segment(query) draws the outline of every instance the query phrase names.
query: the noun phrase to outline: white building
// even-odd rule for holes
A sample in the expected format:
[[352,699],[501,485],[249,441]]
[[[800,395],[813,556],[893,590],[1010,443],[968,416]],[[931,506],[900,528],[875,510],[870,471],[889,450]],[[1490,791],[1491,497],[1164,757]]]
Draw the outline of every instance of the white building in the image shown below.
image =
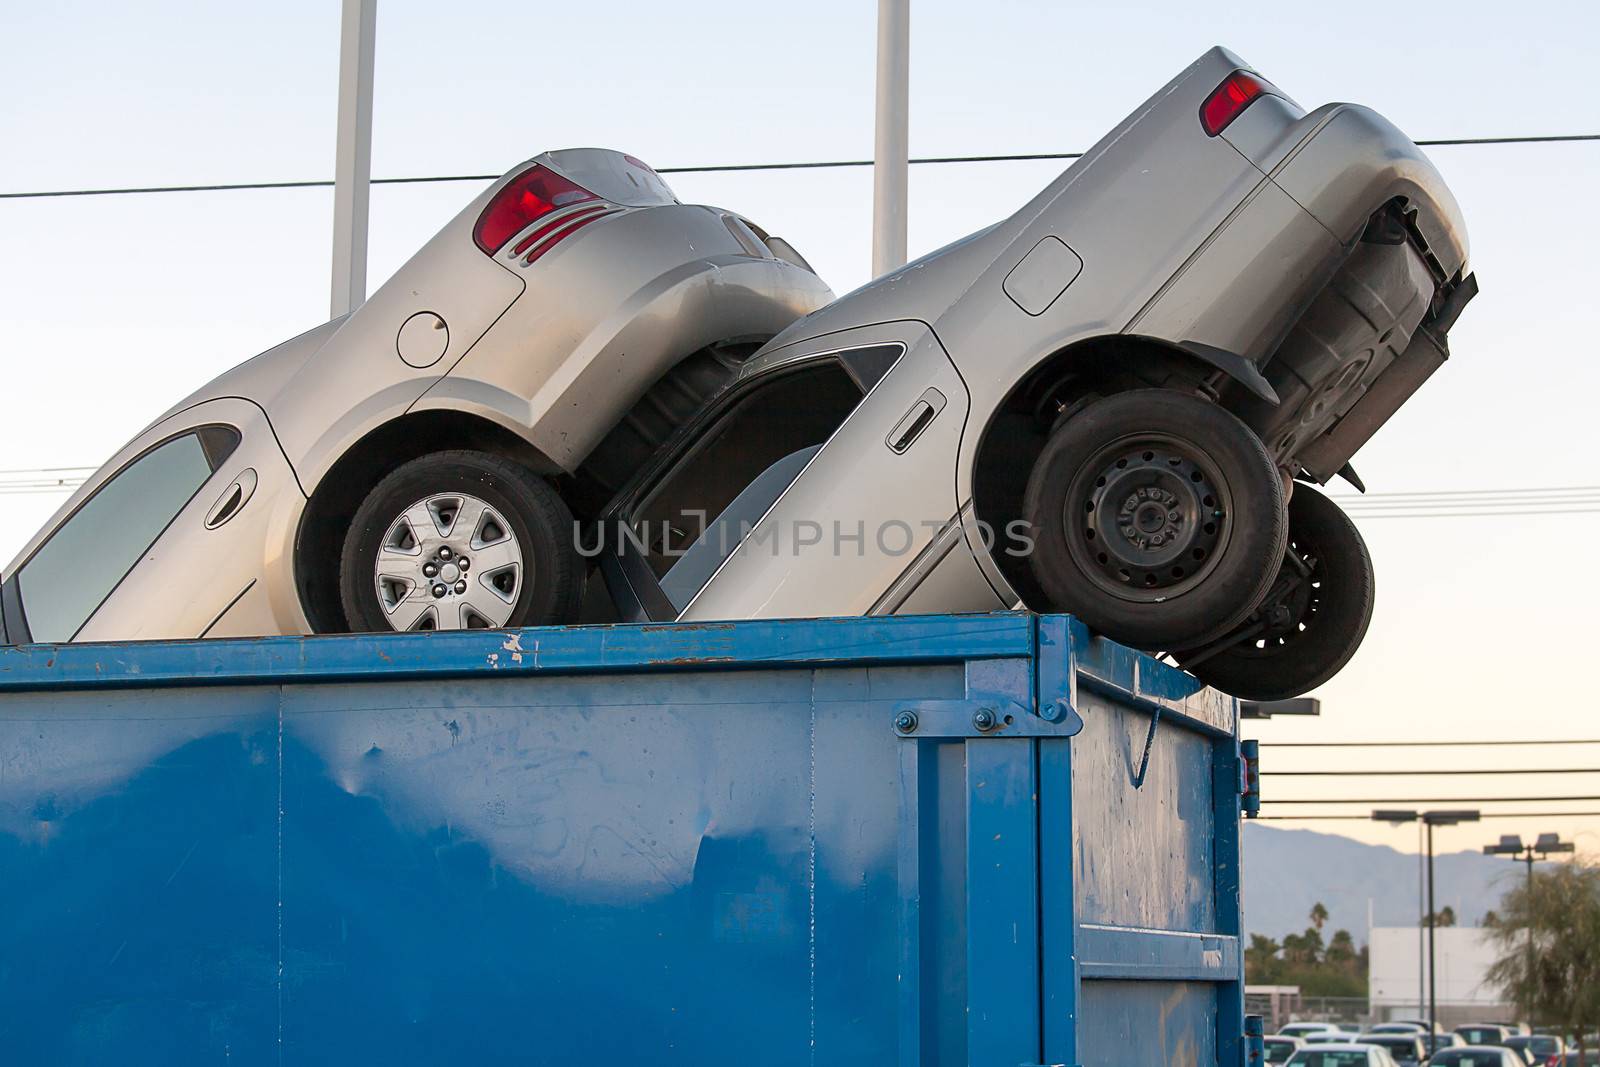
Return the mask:
[[[1435,957],[1437,972],[1435,992],[1439,1021],[1447,1027],[1465,1022],[1510,1018],[1513,1013],[1498,989],[1484,979],[1498,952],[1485,930],[1475,927],[1441,927],[1435,931]],[[1426,940],[1419,941],[1419,928],[1414,927],[1373,927],[1370,932],[1369,983],[1370,1008],[1375,1019],[1426,1017]]]

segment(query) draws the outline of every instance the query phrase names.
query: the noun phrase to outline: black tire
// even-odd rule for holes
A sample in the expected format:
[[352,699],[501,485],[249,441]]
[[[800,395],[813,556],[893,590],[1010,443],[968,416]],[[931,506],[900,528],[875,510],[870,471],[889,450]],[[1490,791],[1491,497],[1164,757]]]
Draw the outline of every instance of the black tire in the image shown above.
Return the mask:
[[1369,552],[1355,524],[1332,500],[1304,484],[1295,487],[1289,507],[1289,551],[1310,571],[1304,581],[1293,582],[1300,572],[1286,560],[1267,599],[1245,624],[1247,632],[1282,607],[1266,628],[1187,667],[1205,683],[1244,699],[1263,701],[1285,699],[1303,694],[1330,679],[1349,661],[1363,640],[1372,616],[1375,592],[1374,571]]
[[[504,519],[515,542],[516,566],[501,566],[514,580],[500,579],[502,606],[509,609],[503,621],[473,611],[456,603],[452,585],[434,607],[435,625],[424,619],[404,629],[504,628],[573,622],[577,616],[584,569],[574,541],[572,516],[566,505],[545,480],[516,462],[485,452],[454,450],[430,454],[403,464],[374,486],[358,509],[345,538],[340,565],[340,595],[347,622],[353,632],[389,631],[395,628],[380,596],[376,565],[379,548],[411,507],[458,492],[483,502]],[[447,538],[437,530],[425,531],[428,538],[437,535],[460,551],[475,551],[461,541],[482,540],[474,530],[454,530],[454,517],[447,515],[453,528]],[[452,576],[465,583],[462,598],[480,594],[474,583],[491,578],[481,570]],[[417,596],[427,596],[431,587],[423,586]],[[419,585],[438,580],[416,577]],[[395,603],[412,595],[396,593]]]
[[1023,516],[1033,529],[1032,569],[1053,610],[1074,614],[1091,628],[1128,645],[1151,650],[1198,646],[1230,632],[1268,593],[1287,539],[1282,479],[1258,438],[1238,419],[1212,402],[1172,390],[1146,389],[1120,393],[1092,402],[1057,426],[1035,462],[1026,489]]

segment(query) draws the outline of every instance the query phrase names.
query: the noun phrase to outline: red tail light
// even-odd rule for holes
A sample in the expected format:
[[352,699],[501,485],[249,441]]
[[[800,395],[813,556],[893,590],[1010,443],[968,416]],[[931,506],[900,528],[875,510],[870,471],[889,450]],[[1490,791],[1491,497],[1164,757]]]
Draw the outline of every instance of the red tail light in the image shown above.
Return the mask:
[[1216,88],[1205,102],[1200,111],[1201,124],[1208,136],[1216,137],[1249,106],[1251,102],[1268,91],[1266,85],[1251,73],[1244,71],[1235,71]]
[[548,169],[535,165],[517,176],[493,197],[480,216],[474,228],[474,239],[479,248],[488,255],[494,255],[516,234],[546,215],[574,204],[599,199],[596,195]]

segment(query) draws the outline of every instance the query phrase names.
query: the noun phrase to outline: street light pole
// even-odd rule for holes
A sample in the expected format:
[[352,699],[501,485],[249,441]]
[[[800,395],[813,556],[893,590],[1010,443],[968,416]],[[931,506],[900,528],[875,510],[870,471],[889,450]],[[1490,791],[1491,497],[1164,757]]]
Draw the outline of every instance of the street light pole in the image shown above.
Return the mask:
[[1427,913],[1427,907],[1425,899],[1426,887],[1426,866],[1424,846],[1424,827],[1419,819],[1418,882],[1418,986],[1418,1014],[1422,1014],[1426,1005],[1425,992],[1425,917]]
[[1426,828],[1427,880],[1427,905],[1425,917],[1427,925],[1428,983],[1428,1019],[1430,1036],[1437,1031],[1436,988],[1436,963],[1435,940],[1438,922],[1435,906],[1434,881],[1433,822],[1425,816],[1423,820]]
[[330,308],[333,318],[352,313],[365,300],[369,203],[376,0],[342,0],[334,206],[334,230]]
[[1373,810],[1372,820],[1397,824],[1421,820],[1424,828],[1426,841],[1426,909],[1422,921],[1426,923],[1427,965],[1427,1016],[1431,1043],[1432,1035],[1437,1032],[1436,977],[1436,925],[1434,882],[1433,830],[1434,826],[1450,826],[1465,822],[1476,822],[1481,818],[1479,810],[1451,810],[1420,812],[1413,810]]
[[905,265],[907,252],[909,45],[910,0],[879,0],[874,168],[874,196],[872,272],[875,278]]
[[[1507,855],[1517,862],[1525,862],[1527,875],[1526,885],[1528,908],[1532,908],[1534,891],[1534,869],[1535,856],[1546,857],[1554,853],[1572,853],[1576,846],[1571,842],[1562,842],[1558,833],[1543,833],[1531,844],[1525,845],[1519,835],[1502,835],[1497,844],[1483,846],[1484,855]],[[1533,926],[1530,921],[1528,931],[1526,961],[1527,976],[1531,982],[1536,957]],[[1532,1004],[1524,1006],[1526,1013],[1532,1017]]]

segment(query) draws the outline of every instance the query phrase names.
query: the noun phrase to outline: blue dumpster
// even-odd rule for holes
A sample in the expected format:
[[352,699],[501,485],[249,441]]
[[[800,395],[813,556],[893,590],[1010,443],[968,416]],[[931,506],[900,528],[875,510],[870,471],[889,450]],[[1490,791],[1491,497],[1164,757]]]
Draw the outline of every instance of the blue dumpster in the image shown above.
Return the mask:
[[1014,614],[0,648],[0,1058],[16,1064],[564,1064],[1235,1065],[1244,1062],[1238,836],[1243,775],[1235,703],[1156,661],[1090,635],[1073,619]]

